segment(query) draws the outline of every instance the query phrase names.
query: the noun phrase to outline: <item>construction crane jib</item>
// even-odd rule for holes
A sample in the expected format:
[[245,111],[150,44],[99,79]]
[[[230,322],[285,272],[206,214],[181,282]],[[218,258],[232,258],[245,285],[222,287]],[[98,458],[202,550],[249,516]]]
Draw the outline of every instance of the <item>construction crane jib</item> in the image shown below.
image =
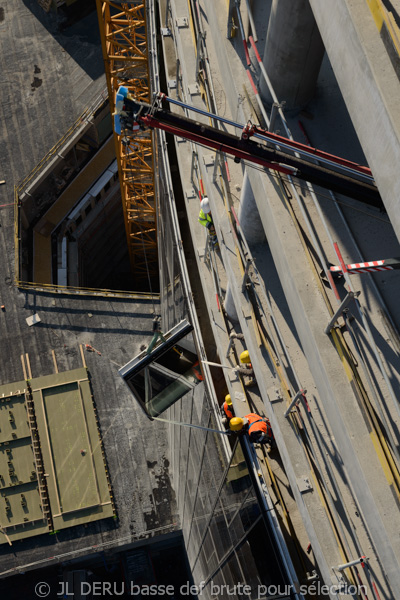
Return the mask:
[[[234,157],[236,161],[244,160],[280,173],[293,176],[376,207],[383,209],[383,203],[369,168],[264,130],[250,123],[243,125],[193,107],[177,100],[168,97],[162,93],[157,94],[153,103],[145,102],[131,94],[127,86],[121,86],[118,91],[114,116],[114,126],[117,131],[146,131],[150,129],[160,129],[172,134],[224,153]],[[177,105],[188,110],[222,122],[240,131],[240,135],[235,135],[189,118],[181,116],[162,106],[166,102]]]

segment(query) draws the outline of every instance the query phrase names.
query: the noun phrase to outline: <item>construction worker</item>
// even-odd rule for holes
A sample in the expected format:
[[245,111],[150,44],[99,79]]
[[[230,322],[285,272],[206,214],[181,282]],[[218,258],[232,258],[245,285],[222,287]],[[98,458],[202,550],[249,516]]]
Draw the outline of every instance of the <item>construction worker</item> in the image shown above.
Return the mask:
[[225,396],[225,400],[221,408],[221,411],[223,414],[222,422],[226,428],[228,428],[229,422],[235,415],[230,395],[229,394]]
[[211,210],[208,198],[204,197],[200,204],[201,209],[199,214],[198,221],[208,230],[211,242],[214,246],[217,242],[217,238],[211,214]]
[[243,333],[241,333],[231,332],[229,337],[232,339],[237,339],[243,341],[245,340]]
[[230,430],[238,433],[241,432],[247,432],[252,443],[267,444],[271,447],[276,445],[269,419],[266,417],[263,418],[255,413],[250,413],[243,418],[233,417],[229,423]]
[[249,376],[249,379],[245,383],[245,387],[250,387],[256,384],[256,381],[253,368],[251,362],[249,353],[247,350],[240,353],[240,359],[241,365],[234,368],[233,371],[234,373]]

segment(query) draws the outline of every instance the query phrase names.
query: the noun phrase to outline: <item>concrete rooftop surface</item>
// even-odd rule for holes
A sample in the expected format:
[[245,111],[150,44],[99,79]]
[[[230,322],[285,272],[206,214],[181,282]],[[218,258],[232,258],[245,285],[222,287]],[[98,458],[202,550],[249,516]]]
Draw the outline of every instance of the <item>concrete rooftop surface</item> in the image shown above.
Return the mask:
[[[77,556],[100,544],[121,545],[176,530],[176,506],[169,476],[167,437],[166,428],[160,423],[154,439],[151,424],[132,403],[131,396],[116,371],[152,338],[152,316],[158,309],[150,300],[74,297],[19,290],[13,285],[14,275],[13,192],[13,186],[26,176],[82,113],[106,89],[96,11],[64,29],[65,18],[61,14],[45,13],[35,1],[14,2],[10,0],[2,4],[1,41],[1,178],[6,183],[0,187],[0,252],[3,258],[0,265],[1,299],[4,309],[1,313],[0,354],[0,385],[22,380],[24,375],[20,357],[28,355],[33,378],[54,374],[53,350],[60,373],[82,367],[80,344],[89,344],[102,354],[84,351],[91,380],[118,517],[70,528],[51,536],[47,534],[16,543],[16,552],[10,551],[7,544],[0,549],[0,575],[11,574],[19,567],[70,552]],[[40,315],[40,322],[30,328],[25,320],[34,314]]]

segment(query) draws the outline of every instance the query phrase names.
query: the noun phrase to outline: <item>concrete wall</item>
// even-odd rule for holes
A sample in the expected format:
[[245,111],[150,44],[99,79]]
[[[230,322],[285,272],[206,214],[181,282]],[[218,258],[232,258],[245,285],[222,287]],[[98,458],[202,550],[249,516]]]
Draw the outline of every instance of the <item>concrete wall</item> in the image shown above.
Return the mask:
[[[266,41],[263,60],[264,65],[276,94],[280,101],[285,101],[287,110],[293,110],[305,106],[313,97],[324,52],[324,47],[308,0],[273,0]],[[272,103],[273,99],[266,83],[262,80],[260,86],[260,94],[265,102]]]
[[365,0],[354,0],[350,3],[345,0],[335,0],[335,2],[321,2],[321,0],[309,0],[327,52],[351,118],[368,162],[371,168],[398,239],[400,242],[400,102],[400,84],[377,28]]

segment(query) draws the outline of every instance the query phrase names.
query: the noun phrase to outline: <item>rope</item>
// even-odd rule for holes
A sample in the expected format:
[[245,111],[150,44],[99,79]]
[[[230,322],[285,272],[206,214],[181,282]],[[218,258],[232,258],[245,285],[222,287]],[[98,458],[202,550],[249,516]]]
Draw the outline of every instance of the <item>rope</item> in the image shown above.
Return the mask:
[[230,435],[231,431],[225,431],[217,430],[197,425],[180,422],[175,421],[158,417],[154,417],[155,420],[161,421],[177,425],[190,427],[192,428],[196,428],[217,433],[224,435]]

